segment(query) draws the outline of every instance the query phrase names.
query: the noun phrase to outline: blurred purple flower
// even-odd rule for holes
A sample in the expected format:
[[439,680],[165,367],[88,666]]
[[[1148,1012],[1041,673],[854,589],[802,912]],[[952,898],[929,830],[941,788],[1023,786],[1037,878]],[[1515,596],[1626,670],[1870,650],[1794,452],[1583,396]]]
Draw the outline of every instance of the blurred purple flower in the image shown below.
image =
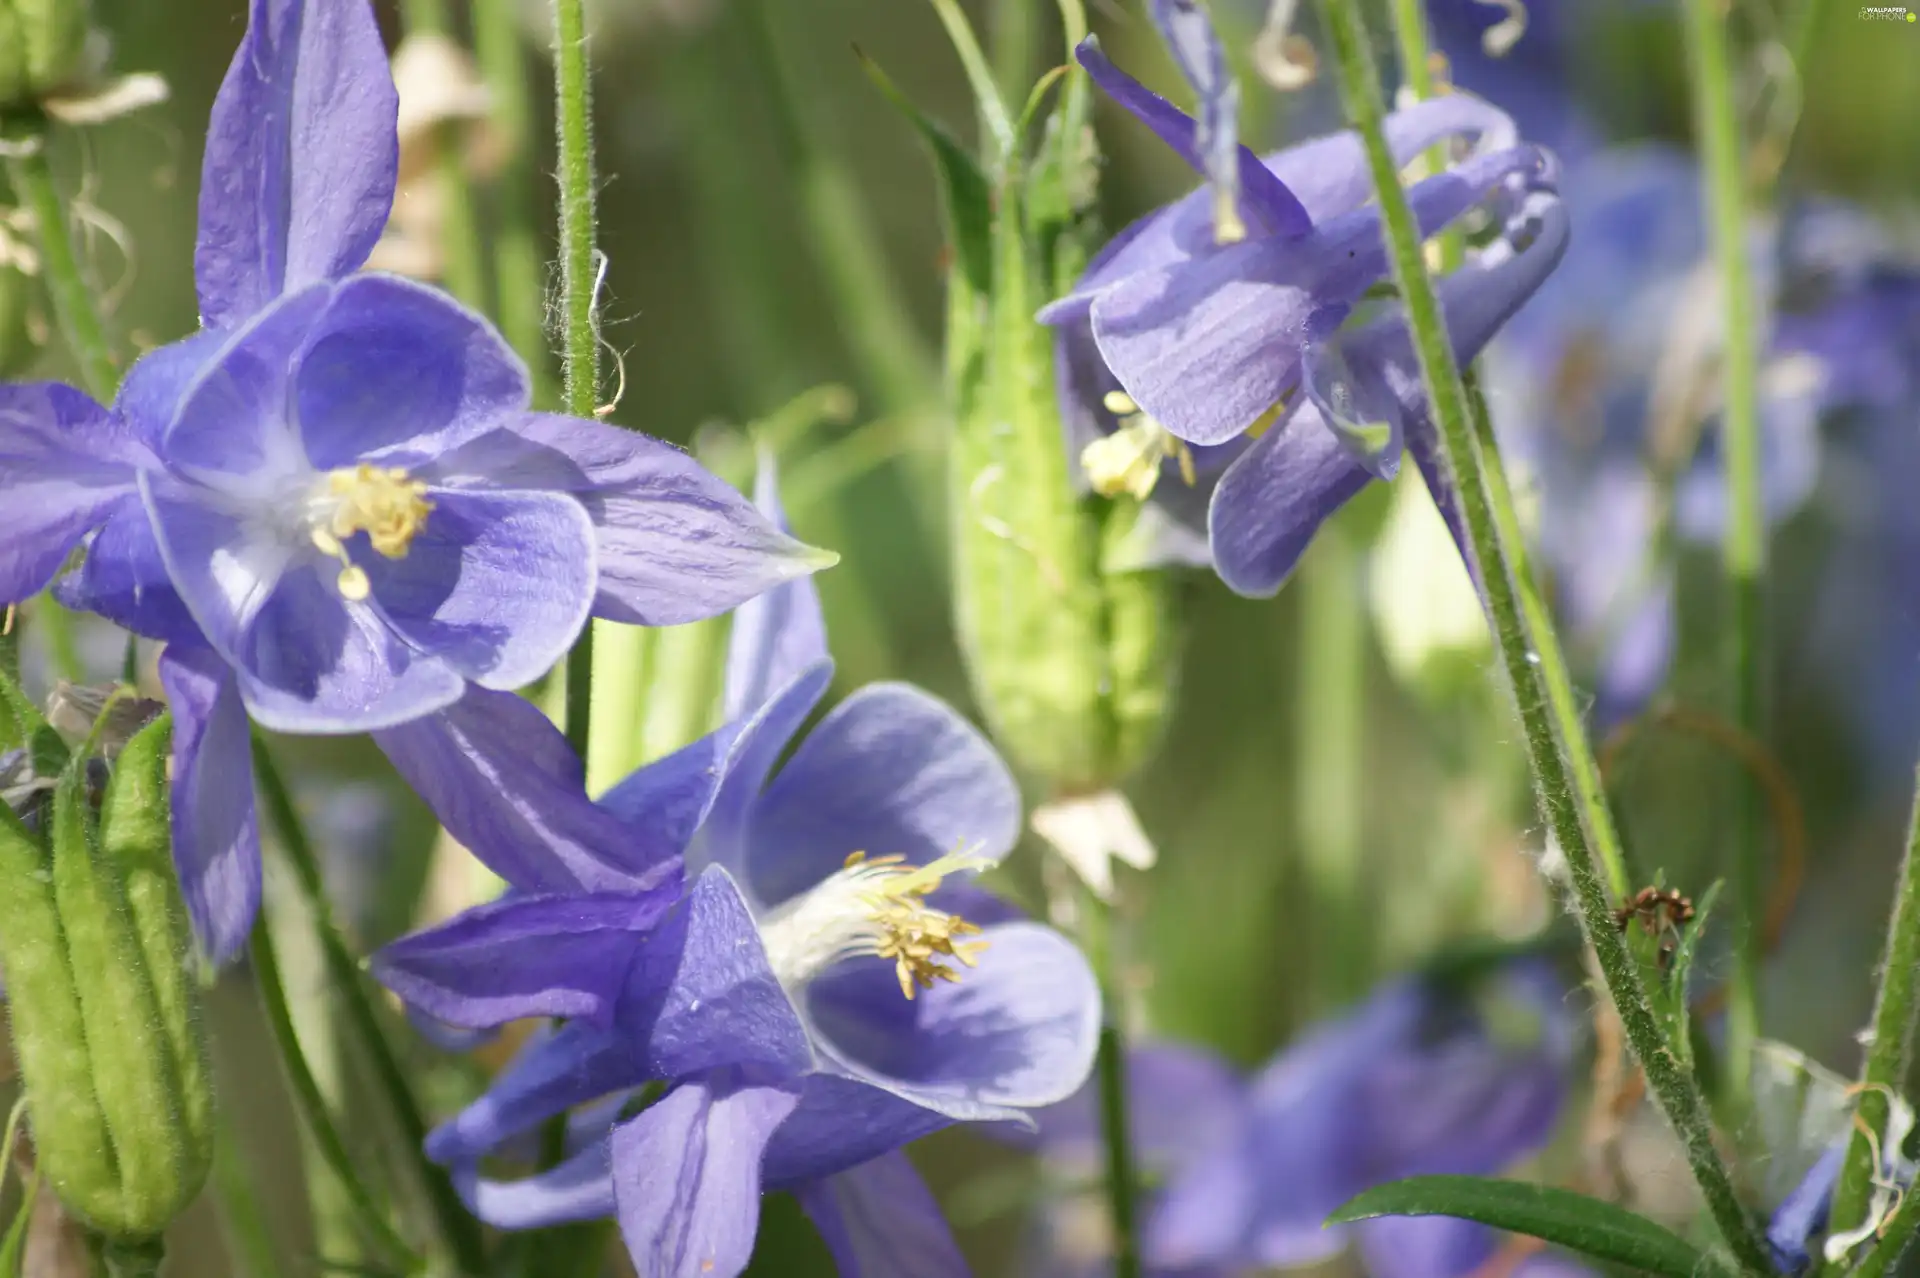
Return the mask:
[[0,601],[20,600],[47,586],[74,548],[90,537],[85,565],[59,584],[63,600],[170,644],[161,672],[175,710],[175,846],[184,891],[203,945],[222,961],[242,944],[258,904],[259,873],[246,718],[281,731],[343,734],[399,724],[453,705],[470,686],[515,689],[545,672],[565,653],[590,613],[636,624],[671,624],[713,615],[820,563],[820,557],[769,527],[742,498],[674,447],[599,422],[530,412],[527,369],[485,320],[435,291],[396,277],[358,273],[389,217],[396,175],[396,95],[367,0],[254,0],[249,26],[213,108],[204,160],[195,266],[203,330],[140,360],[109,411],[69,386],[21,383],[0,391]]
[[1367,1187],[1410,1176],[1441,1173],[1494,1174],[1541,1147],[1550,1136],[1564,1101],[1574,1028],[1562,986],[1543,968],[1518,964],[1475,997],[1412,977],[1389,982],[1350,1015],[1321,1027],[1279,1055],[1246,1085],[1242,1112],[1210,1146],[1186,1159],[1147,1214],[1142,1246],[1149,1265],[1163,1273],[1183,1273],[1205,1266],[1239,1269],[1315,1263],[1355,1244],[1373,1278],[1463,1278],[1494,1256],[1500,1236],[1482,1225],[1441,1217],[1387,1218],[1323,1229],[1327,1214]]
[[[1403,316],[1395,305],[1355,327],[1344,327],[1368,293],[1390,275],[1371,181],[1358,135],[1344,133],[1310,141],[1262,159],[1237,144],[1230,127],[1232,85],[1205,17],[1191,4],[1158,0],[1153,13],[1200,97],[1199,124],[1115,68],[1091,40],[1076,51],[1093,80],[1208,179],[1207,186],[1126,228],[1094,259],[1073,292],[1040,311],[1040,319],[1056,328],[1056,367],[1064,429],[1095,489],[1152,499],[1139,537],[1109,569],[1173,562],[1212,563],[1228,585],[1244,594],[1269,594],[1279,588],[1320,523],[1374,477],[1391,478],[1405,444],[1430,457],[1431,429]],[[1413,186],[1408,196],[1426,235],[1485,207],[1501,233],[1438,287],[1459,358],[1470,359],[1551,270],[1565,241],[1566,225],[1552,188],[1554,163],[1541,148],[1519,144],[1508,117],[1470,96],[1455,93],[1395,114],[1386,129],[1402,164],[1451,137],[1471,137],[1476,145],[1458,164]]]
[[[741,608],[730,645],[725,728],[631,776],[592,806],[578,790],[578,760],[538,773],[510,765],[533,733],[551,761],[565,748],[535,710],[506,695],[476,689],[450,716],[457,738],[431,719],[386,734],[388,752],[458,836],[509,877],[512,895],[391,946],[375,958],[378,977],[424,1014],[457,1027],[482,1028],[529,1016],[568,1017],[563,1027],[522,1054],[487,1095],[430,1137],[429,1154],[454,1167],[476,1213],[504,1229],[616,1214],[641,1273],[727,1278],[748,1263],[763,1189],[793,1189],[850,1275],[965,1273],[938,1210],[899,1149],[954,1121],[1009,1122],[1074,1093],[1091,1071],[1100,1014],[1098,988],[1084,959],[1059,933],[1027,921],[960,877],[999,861],[1019,836],[1019,790],[991,746],[949,707],[904,684],[870,685],[846,699],[773,768],[827,689],[833,669],[812,584],[800,579]],[[591,1142],[551,1172],[509,1184],[480,1178],[478,1160],[549,1117],[659,1080],[666,1093],[636,1114],[610,1116]],[[769,472],[760,499],[779,523]]]

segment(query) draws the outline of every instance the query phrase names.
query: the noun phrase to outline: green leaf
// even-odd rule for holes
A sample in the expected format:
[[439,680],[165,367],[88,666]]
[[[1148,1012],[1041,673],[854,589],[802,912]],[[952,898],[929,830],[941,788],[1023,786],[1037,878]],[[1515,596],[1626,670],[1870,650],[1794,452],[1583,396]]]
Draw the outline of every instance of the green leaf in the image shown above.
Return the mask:
[[36,731],[46,726],[44,718],[12,677],[4,670],[0,670],[0,751],[15,749],[23,746]]
[[1692,1039],[1689,1021],[1688,976],[1709,916],[1722,885],[1717,880],[1700,899],[1693,919],[1685,928],[1674,952],[1664,982],[1656,988],[1654,998],[1655,1010],[1664,1028],[1675,1056],[1685,1068],[1692,1069],[1694,1064]]
[[40,1178],[37,1172],[28,1179],[15,1217],[0,1244],[0,1278],[20,1278],[25,1252],[25,1246],[31,1217],[40,1186]]
[[1412,1178],[1378,1186],[1355,1197],[1328,1218],[1327,1224],[1347,1223],[1375,1217],[1440,1215],[1461,1218],[1532,1236],[1602,1260],[1674,1278],[1729,1272],[1723,1262],[1661,1226],[1613,1204],[1564,1189],[1530,1183],[1462,1176],[1437,1175]]
[[990,291],[992,276],[990,240],[992,197],[988,180],[978,164],[944,127],[921,111],[892,81],[878,65],[856,47],[855,52],[870,78],[922,137],[932,154],[941,189],[949,240],[955,255],[955,265],[976,295],[984,296]]

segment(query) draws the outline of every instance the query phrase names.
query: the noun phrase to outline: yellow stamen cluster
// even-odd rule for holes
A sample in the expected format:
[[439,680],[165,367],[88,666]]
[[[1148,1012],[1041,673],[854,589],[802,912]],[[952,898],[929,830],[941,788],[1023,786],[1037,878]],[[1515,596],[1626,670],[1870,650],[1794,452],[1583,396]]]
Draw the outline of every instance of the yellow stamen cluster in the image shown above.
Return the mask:
[[1104,406],[1120,420],[1119,428],[1112,434],[1088,444],[1081,454],[1081,465],[1096,492],[1110,498],[1126,492],[1138,500],[1147,500],[1159,480],[1162,462],[1170,458],[1176,460],[1183,479],[1190,487],[1198,481],[1190,447],[1144,413],[1125,392],[1113,391],[1104,396]]
[[969,968],[977,966],[977,954],[987,943],[957,939],[978,934],[980,929],[960,916],[929,907],[924,898],[940,886],[946,874],[971,866],[970,857],[946,856],[924,867],[910,867],[897,855],[869,860],[863,852],[854,852],[845,861],[845,869],[873,879],[858,894],[878,932],[875,956],[893,961],[903,996],[911,1002],[919,989],[931,989],[937,981],[959,981],[961,973],[943,960],[952,959]]
[[315,500],[316,516],[309,532],[313,545],[323,553],[342,562],[343,567],[336,582],[343,597],[355,601],[366,599],[371,586],[364,570],[350,561],[343,543],[353,535],[365,531],[374,550],[388,560],[405,557],[415,536],[423,529],[434,504],[424,498],[429,486],[412,478],[404,468],[380,468],[364,463],[330,472]]

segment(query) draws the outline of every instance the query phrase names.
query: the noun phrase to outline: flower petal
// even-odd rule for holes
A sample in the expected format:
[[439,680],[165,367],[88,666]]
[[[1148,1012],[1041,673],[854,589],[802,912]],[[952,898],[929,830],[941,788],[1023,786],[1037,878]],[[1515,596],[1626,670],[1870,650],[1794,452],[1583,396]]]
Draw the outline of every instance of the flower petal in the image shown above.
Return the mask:
[[677,847],[653,842],[645,826],[630,826],[587,800],[583,766],[558,729],[528,700],[506,693],[474,688],[440,713],[375,733],[375,740],[411,787],[424,799],[451,835],[512,885],[528,892],[629,891],[650,887],[669,875]]
[[[894,1090],[839,1073],[819,1071],[804,1078],[800,1105],[778,1131],[764,1159],[767,1188],[793,1190],[857,1166],[952,1124],[953,1118],[905,1099]],[[996,1111],[1003,1117],[1013,1116],[1011,1111]]]
[[204,643],[197,625],[169,579],[145,508],[135,492],[119,501],[90,543],[80,568],[56,582],[55,591],[62,604],[73,610],[93,612],[132,632],[168,642]]
[[616,1003],[625,987],[627,965],[643,934],[661,918],[673,898],[665,895],[600,893],[511,897],[466,911],[444,924],[403,938],[375,953],[371,963],[373,976],[412,1006],[442,1022],[464,1028],[488,1028],[526,1017],[580,1018],[602,1027],[611,1025]]
[[1367,485],[1372,476],[1349,453],[1311,404],[1303,404],[1265,433],[1221,479],[1209,507],[1209,535],[1214,565],[1223,582],[1239,594],[1255,597],[1271,596],[1284,584],[1321,524]]
[[403,557],[392,560],[356,544],[354,560],[369,577],[371,603],[403,641],[484,687],[511,691],[535,680],[563,659],[587,620],[594,592],[594,533],[584,510],[569,496],[547,493],[431,491],[433,510]]
[[760,798],[749,818],[745,863],[750,891],[761,906],[774,906],[811,887],[841,868],[851,852],[902,856],[917,865],[960,851],[992,864],[1004,857],[1019,837],[1021,811],[1019,786],[987,740],[952,708],[909,684],[884,683],[866,686],[842,702],[803,741]]
[[597,805],[627,825],[657,850],[653,856],[682,855],[706,818],[718,794],[736,738],[744,725],[730,722],[685,747],[636,770],[599,797]]
[[906,1154],[896,1150],[846,1171],[799,1188],[799,1201],[826,1241],[842,1278],[892,1278],[910,1274],[917,1278],[968,1278],[971,1272],[936,1201]]
[[426,475],[438,486],[485,486],[570,492],[585,505],[594,522],[599,544],[599,589],[593,615],[628,624],[671,625],[718,615],[782,582],[829,565],[838,557],[800,544],[777,529],[742,496],[681,450],[638,433],[591,420],[527,413],[510,428],[492,432],[440,460]]
[[577,1020],[529,1043],[493,1081],[487,1091],[458,1115],[429,1134],[424,1149],[430,1159],[448,1166],[473,1162],[515,1137],[574,1107],[620,1091],[641,1086],[650,1077],[618,1032],[610,1034]]
[[1366,1272],[1374,1278],[1464,1278],[1480,1270],[1499,1249],[1499,1234],[1480,1223],[1442,1216],[1402,1217],[1387,1216],[1364,1221],[1356,1230]]
[[609,1218],[616,1211],[610,1140],[603,1137],[546,1172],[512,1181],[498,1181],[479,1177],[471,1164],[456,1168],[454,1182],[471,1211],[483,1222],[504,1230],[538,1229],[561,1224]]
[[[181,391],[175,411],[165,427],[161,449],[168,464],[189,475],[222,483],[224,477],[244,476],[257,485],[294,485],[309,470],[300,438],[291,386],[300,354],[332,298],[335,285],[317,283],[273,300],[227,338],[218,351],[200,365],[192,382]],[[157,383],[149,392],[159,397]]]
[[[1310,140],[1264,157],[1266,165],[1300,200],[1315,222],[1353,211],[1373,198],[1374,186],[1358,132],[1347,130]],[[1510,149],[1519,143],[1519,133],[1512,119],[1490,103],[1469,93],[1451,92],[1421,101],[1387,116],[1385,132],[1397,166],[1403,166],[1435,144],[1460,135],[1476,138],[1475,150],[1482,153]]]
[[530,395],[527,368],[486,320],[434,289],[396,276],[360,273],[339,284],[301,351],[294,388],[300,434],[312,466],[324,471],[362,462],[419,466],[508,422],[525,409]]
[[186,393],[208,363],[227,345],[227,334],[203,329],[187,338],[156,348],[137,359],[125,375],[114,401],[114,411],[126,420],[129,429],[150,449],[157,449],[168,425],[177,413]]
[[235,957],[245,944],[260,903],[261,860],[248,723],[237,687],[225,663],[205,647],[171,644],[161,655],[159,672],[173,715],[171,813],[173,851],[181,891],[201,947],[212,962],[221,965]]
[[[1207,158],[1200,153],[1197,126],[1192,118],[1115,67],[1091,37],[1075,48],[1076,58],[1102,90],[1143,123],[1199,173],[1208,172]],[[1312,221],[1294,194],[1245,147],[1237,147],[1240,213],[1248,225],[1268,235],[1291,237],[1306,233]]]
[[134,491],[135,467],[152,460],[130,436],[121,421],[78,390],[58,383],[19,383],[0,386],[0,603],[22,601],[46,587],[84,536],[107,518],[115,506]]
[[[782,583],[740,605],[733,617],[729,641],[724,715],[728,720],[749,716],[805,669],[830,657],[818,593],[809,576],[799,576]],[[762,451],[756,483],[755,504],[760,513],[783,534],[792,533],[779,497],[777,468],[771,453]]]
[[959,1120],[1008,1117],[1006,1111],[1053,1104],[1072,1095],[1089,1077],[1097,1048],[1101,1011],[1100,992],[1084,956],[1060,934],[1040,924],[1014,923],[984,929],[978,966],[909,1000],[902,998],[892,966],[874,959],[851,960],[836,967],[807,987],[807,1005],[822,1044],[856,1073],[892,1088],[905,1098]]
[[[1180,1043],[1147,1041],[1129,1050],[1126,1071],[1131,1138],[1145,1168],[1165,1176],[1231,1139],[1244,1123],[1245,1086],[1227,1061],[1209,1050]],[[1060,1162],[1095,1165],[1101,1156],[1102,1132],[1096,1089],[1089,1085],[1069,1099],[1033,1115],[1039,1126],[1039,1144],[1046,1157]]]
[[828,689],[835,668],[830,660],[823,660],[801,671],[740,726],[722,765],[721,783],[698,835],[687,852],[690,866],[720,865],[737,877],[746,875],[748,836],[755,806],[772,768]]
[[345,275],[363,263],[386,225],[397,171],[397,97],[374,14],[361,0],[253,0],[248,28],[220,90],[210,119],[203,169],[195,266],[202,322],[209,329],[233,328],[285,291]]
[[652,1278],[733,1278],[747,1268],[758,1229],[762,1154],[773,1133],[798,1102],[797,1089],[747,1085],[729,1080],[680,1085],[638,1116],[613,1130],[612,1147],[616,1199],[621,1233],[638,1271]]

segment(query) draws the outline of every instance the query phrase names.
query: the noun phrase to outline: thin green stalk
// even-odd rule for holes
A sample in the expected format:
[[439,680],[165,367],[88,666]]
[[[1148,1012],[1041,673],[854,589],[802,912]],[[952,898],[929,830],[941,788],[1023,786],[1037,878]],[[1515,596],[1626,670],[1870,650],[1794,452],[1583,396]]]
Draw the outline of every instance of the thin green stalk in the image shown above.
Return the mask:
[[492,102],[491,119],[506,157],[496,181],[493,267],[498,322],[511,347],[527,362],[533,377],[533,404],[544,409],[555,404],[546,333],[546,270],[531,197],[536,185],[532,135],[533,107],[518,19],[519,0],[473,0],[472,23],[476,56]]
[[989,16],[990,56],[996,82],[1007,101],[1019,101],[1025,98],[1032,84],[1032,69],[1037,31],[1035,7],[1032,0],[993,0]]
[[[1706,214],[1720,286],[1725,329],[1723,443],[1727,481],[1728,513],[1723,548],[1723,569],[1730,607],[1724,656],[1733,725],[1754,739],[1764,739],[1762,718],[1765,689],[1763,576],[1766,550],[1758,407],[1759,345],[1746,240],[1745,188],[1735,86],[1730,69],[1724,0],[1685,0],[1686,33],[1706,191]],[[1752,783],[1743,775],[1736,780],[1732,889],[1739,914],[1728,1008],[1726,1057],[1732,1099],[1738,1108],[1748,1093],[1752,1045],[1759,1033],[1760,920],[1765,890],[1759,816]]]
[[121,375],[95,300],[97,289],[84,277],[72,238],[69,219],[47,162],[47,135],[44,117],[9,121],[1,148],[15,195],[32,215],[43,274],[62,333],[78,366],[83,387],[99,400],[111,400]]
[[1875,1176],[1880,1172],[1873,1166],[1873,1148],[1866,1131],[1878,1138],[1885,1130],[1888,1112],[1888,1092],[1902,1090],[1908,1074],[1916,1016],[1920,1014],[1920,779],[1917,775],[1915,802],[1887,939],[1861,1082],[1858,1110],[1860,1125],[1855,1129],[1841,1177],[1832,1200],[1831,1217],[1834,1231],[1850,1230],[1864,1220]]
[[[434,178],[440,188],[443,223],[439,229],[442,258],[441,283],[460,301],[477,310],[486,310],[486,283],[483,253],[471,186],[464,164],[463,141],[457,126],[445,123],[436,128],[431,143],[434,149]],[[452,29],[446,0],[405,0],[401,13],[406,34],[452,38]]]
[[1142,1278],[1136,1206],[1137,1172],[1132,1155],[1127,1104],[1125,1041],[1119,1026],[1111,1021],[1102,1028],[1099,1045],[1098,1070],[1103,1140],[1107,1157],[1107,1197],[1112,1219],[1115,1278]]
[[[410,1268],[417,1260],[410,1246],[394,1229],[377,1200],[358,1175],[352,1156],[336,1127],[319,1084],[307,1060],[287,1002],[283,977],[270,930],[263,919],[253,930],[249,953],[261,1002],[294,1103],[315,1146],[367,1234],[391,1260]],[[216,1158],[216,1183],[223,1205],[232,1200],[229,1191],[236,1187],[250,1197],[252,1192],[244,1173],[236,1168],[237,1146],[223,1125],[223,1145]],[[249,1202],[230,1215],[236,1224],[250,1225],[241,1234],[248,1242],[248,1263],[254,1264],[261,1249],[256,1239],[259,1228],[257,1204]],[[269,1242],[263,1249],[269,1259],[273,1253]]]
[[1371,975],[1370,904],[1365,900],[1361,825],[1366,656],[1364,618],[1357,546],[1337,521],[1322,529],[1300,570],[1301,631],[1295,704],[1298,836],[1313,895],[1311,948],[1317,965],[1326,965],[1313,987],[1329,1012],[1362,994]]
[[[1405,85],[1422,101],[1434,96],[1436,87],[1430,63],[1430,44],[1427,34],[1424,0],[1392,0],[1392,22]],[[1457,270],[1464,263],[1464,242],[1461,234],[1450,228],[1436,237],[1438,272],[1445,274]],[[1436,145],[1426,152],[1427,173],[1443,172],[1448,163],[1445,147]]]
[[425,1190],[442,1238],[465,1273],[480,1273],[484,1267],[480,1228],[458,1197],[445,1171],[424,1157],[427,1127],[401,1064],[369,994],[361,967],[335,920],[316,858],[289,792],[265,743],[257,735],[252,743],[256,777],[281,848],[320,940],[325,965],[356,1045],[363,1051],[393,1118],[400,1128],[401,1147]]
[[1511,506],[1497,516],[1495,506],[1505,490],[1487,479],[1501,469],[1497,450],[1480,451],[1470,408],[1408,202],[1382,129],[1385,111],[1357,0],[1320,0],[1347,111],[1363,139],[1383,218],[1387,241],[1437,423],[1440,468],[1458,490],[1476,576],[1481,582],[1498,646],[1516,703],[1541,804],[1564,853],[1581,924],[1651,1090],[1683,1143],[1691,1170],[1723,1238],[1743,1266],[1755,1275],[1772,1273],[1767,1251],[1742,1205],[1714,1143],[1710,1113],[1697,1083],[1672,1055],[1642,985],[1640,973],[1617,927],[1594,847],[1602,829],[1617,846],[1604,800],[1592,801],[1578,786],[1579,760],[1592,769],[1591,749],[1572,706],[1571,732],[1560,731],[1569,716],[1556,712],[1554,681],[1543,674],[1550,661],[1565,665],[1551,624],[1530,628],[1517,582]]
[[[559,194],[560,308],[565,411],[577,417],[594,418],[599,396],[600,338],[596,305],[598,284],[590,85],[583,0],[554,0],[554,65]],[[575,752],[584,760],[589,752],[593,627],[584,627],[566,663],[566,735]]]

